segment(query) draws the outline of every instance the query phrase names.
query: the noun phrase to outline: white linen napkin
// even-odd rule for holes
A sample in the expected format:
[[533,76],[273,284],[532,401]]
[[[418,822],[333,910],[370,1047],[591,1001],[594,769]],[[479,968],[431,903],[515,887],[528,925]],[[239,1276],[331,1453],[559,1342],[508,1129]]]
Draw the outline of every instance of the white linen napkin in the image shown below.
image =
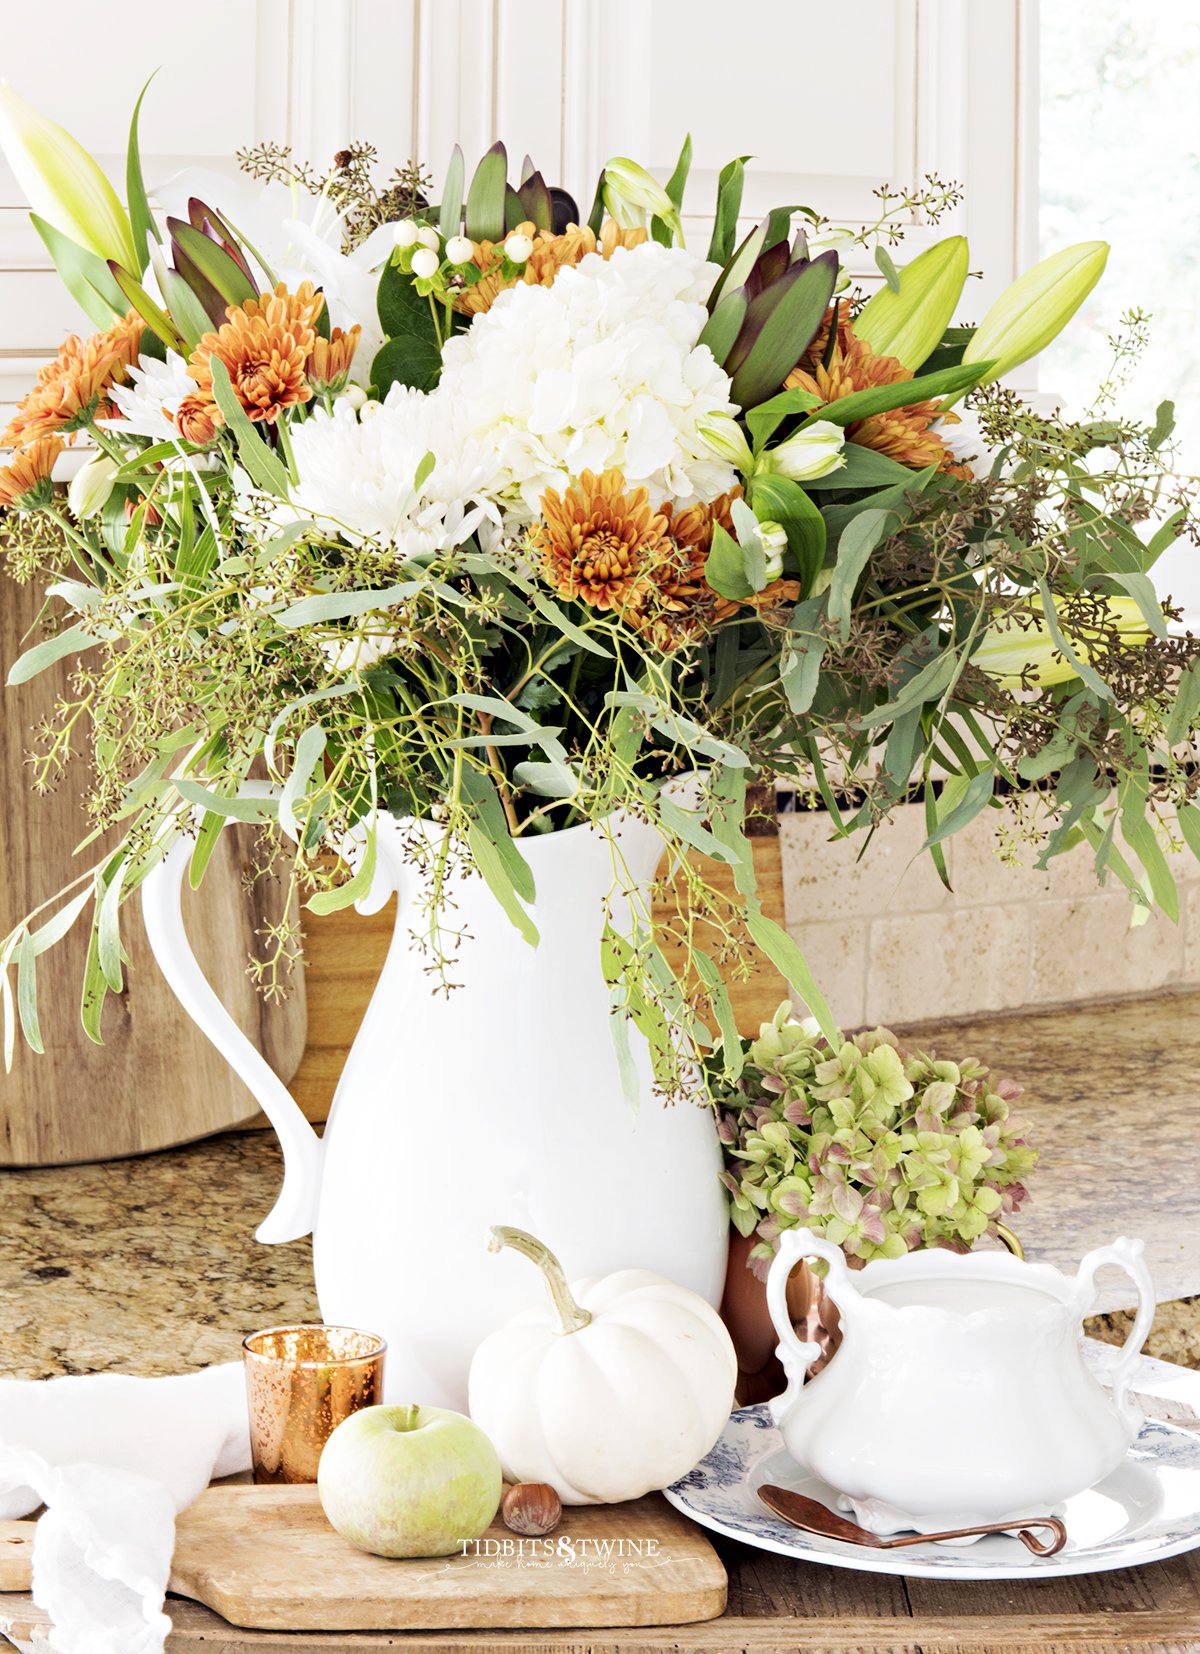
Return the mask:
[[163,1610],[174,1545],[175,1518],[212,1480],[250,1467],[250,1453],[243,1373],[240,1364],[227,1364],[180,1377],[154,1378],[108,1375],[60,1378],[39,1382],[0,1379],[0,1519],[19,1518],[46,1504],[33,1539],[33,1597],[54,1623],[49,1646],[57,1654],[161,1654],[171,1623]]

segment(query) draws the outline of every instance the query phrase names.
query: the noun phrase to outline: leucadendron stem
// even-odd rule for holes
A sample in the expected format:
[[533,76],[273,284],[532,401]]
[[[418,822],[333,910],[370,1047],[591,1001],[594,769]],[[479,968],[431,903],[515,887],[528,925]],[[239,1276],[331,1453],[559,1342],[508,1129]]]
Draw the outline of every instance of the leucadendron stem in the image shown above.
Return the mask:
[[505,1226],[495,1226],[490,1231],[489,1250],[496,1252],[508,1247],[519,1252],[537,1265],[542,1272],[558,1319],[560,1333],[569,1334],[579,1331],[591,1323],[592,1315],[574,1300],[561,1265],[556,1257],[545,1244],[523,1230]]

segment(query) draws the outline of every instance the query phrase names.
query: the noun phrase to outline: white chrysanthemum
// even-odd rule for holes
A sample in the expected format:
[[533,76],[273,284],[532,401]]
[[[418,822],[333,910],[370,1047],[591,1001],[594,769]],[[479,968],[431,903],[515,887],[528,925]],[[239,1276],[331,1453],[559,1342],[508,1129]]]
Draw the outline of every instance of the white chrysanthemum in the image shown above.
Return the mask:
[[711,499],[735,483],[735,473],[699,436],[701,419],[737,411],[729,396],[730,380],[698,339],[707,319],[705,300],[719,271],[688,251],[649,243],[616,252],[608,262],[596,253],[558,274],[551,287],[518,284],[444,347],[442,377],[434,397],[467,411],[476,435],[495,446],[505,509],[517,522],[533,519],[546,488],[561,490],[588,468],[597,473],[618,466],[632,485],[645,484],[655,505],[669,499],[682,506]]
[[102,426],[110,428],[118,435],[143,437],[153,442],[177,440],[179,435],[172,418],[183,399],[196,390],[195,381],[190,377],[183,357],[168,351],[165,361],[146,355],[139,356],[138,363],[129,370],[130,384],[112,386],[108,396],[122,417],[97,421]]
[[[461,408],[419,392],[394,385],[383,403],[367,404],[360,419],[349,399],[336,401],[332,413],[320,408],[290,431],[298,479],[290,500],[294,511],[355,542],[393,548],[407,556],[453,548],[478,532],[491,539],[500,514],[490,500],[495,480],[495,460],[488,448],[469,433]],[[415,478],[431,454],[433,467],[418,485]]]

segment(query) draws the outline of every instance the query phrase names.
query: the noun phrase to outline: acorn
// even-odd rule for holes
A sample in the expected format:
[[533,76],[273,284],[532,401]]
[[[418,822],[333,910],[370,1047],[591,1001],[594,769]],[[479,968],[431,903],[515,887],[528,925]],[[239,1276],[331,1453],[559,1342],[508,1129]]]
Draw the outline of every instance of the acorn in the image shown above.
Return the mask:
[[510,1530],[524,1536],[541,1536],[550,1533],[559,1523],[562,1513],[561,1501],[553,1487],[544,1483],[527,1482],[512,1485],[506,1489],[501,1502],[501,1517]]

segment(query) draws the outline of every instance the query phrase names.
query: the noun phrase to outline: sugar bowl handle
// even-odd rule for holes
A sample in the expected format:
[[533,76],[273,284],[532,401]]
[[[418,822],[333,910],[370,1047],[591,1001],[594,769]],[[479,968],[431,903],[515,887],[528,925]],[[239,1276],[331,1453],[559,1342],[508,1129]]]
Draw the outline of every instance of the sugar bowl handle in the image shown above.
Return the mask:
[[794,1329],[788,1309],[786,1294],[788,1280],[796,1262],[817,1255],[830,1265],[826,1286],[831,1299],[842,1308],[848,1297],[858,1297],[841,1249],[805,1229],[786,1231],[780,1236],[778,1250],[769,1270],[766,1286],[768,1311],[779,1339],[778,1354],[788,1382],[783,1393],[767,1403],[773,1420],[779,1425],[790,1410],[804,1384],[807,1367],[822,1354],[822,1347],[818,1342],[801,1340]]
[[1093,1250],[1081,1260],[1076,1276],[1077,1288],[1076,1306],[1081,1316],[1088,1314],[1095,1300],[1095,1274],[1104,1266],[1113,1265],[1125,1271],[1135,1283],[1138,1293],[1138,1304],[1133,1326],[1112,1369],[1112,1398],[1132,1441],[1143,1424],[1142,1414],[1127,1398],[1134,1368],[1152,1324],[1156,1308],[1155,1288],[1144,1258],[1144,1241],[1121,1237],[1110,1244]]

